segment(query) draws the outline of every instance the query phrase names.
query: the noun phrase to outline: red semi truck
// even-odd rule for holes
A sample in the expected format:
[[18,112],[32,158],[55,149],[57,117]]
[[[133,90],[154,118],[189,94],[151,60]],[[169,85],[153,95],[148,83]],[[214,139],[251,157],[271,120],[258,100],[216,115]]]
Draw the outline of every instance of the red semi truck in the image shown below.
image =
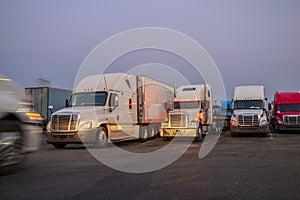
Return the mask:
[[273,107],[270,103],[269,106],[269,110],[273,110],[272,116],[271,119],[271,124],[273,127],[275,131],[288,130],[299,130],[300,132],[300,92],[276,92],[274,95]]

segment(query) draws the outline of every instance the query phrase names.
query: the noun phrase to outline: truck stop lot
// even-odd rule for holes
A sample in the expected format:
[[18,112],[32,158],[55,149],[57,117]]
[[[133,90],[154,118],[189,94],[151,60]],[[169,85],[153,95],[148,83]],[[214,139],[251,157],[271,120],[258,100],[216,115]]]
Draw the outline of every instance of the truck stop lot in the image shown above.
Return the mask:
[[[20,171],[9,175],[1,176],[0,199],[125,199],[299,199],[300,195],[300,133],[287,132],[278,134],[273,132],[269,137],[257,136],[243,136],[231,137],[229,132],[225,132],[220,137],[217,144],[207,157],[199,160],[198,155],[201,143],[194,142],[184,154],[174,163],[158,171],[141,174],[131,174],[117,171],[106,166],[94,159],[82,145],[70,145],[65,149],[55,149],[50,145],[44,144],[40,151],[28,155],[27,160]],[[142,143],[137,141],[123,142],[117,145],[124,149],[135,152],[139,149],[146,151],[153,151],[169,143],[161,138],[156,138]]]

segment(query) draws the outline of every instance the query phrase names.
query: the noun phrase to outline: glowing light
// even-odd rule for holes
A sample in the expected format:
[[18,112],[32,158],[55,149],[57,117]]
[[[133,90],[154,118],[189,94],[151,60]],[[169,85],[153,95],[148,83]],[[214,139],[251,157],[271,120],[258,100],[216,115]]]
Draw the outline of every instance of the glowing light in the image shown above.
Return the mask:
[[43,120],[43,119],[39,113],[35,113],[27,112],[26,115],[32,120]]

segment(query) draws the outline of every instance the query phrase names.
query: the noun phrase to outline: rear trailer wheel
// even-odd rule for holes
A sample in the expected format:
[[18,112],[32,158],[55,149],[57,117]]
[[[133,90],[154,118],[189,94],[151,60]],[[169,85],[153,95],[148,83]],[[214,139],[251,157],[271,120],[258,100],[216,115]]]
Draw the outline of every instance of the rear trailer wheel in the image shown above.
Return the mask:
[[106,128],[102,127],[100,127],[96,134],[96,136],[95,147],[100,148],[105,147],[107,144],[108,143],[107,132]]
[[55,144],[51,144],[57,149],[61,149],[65,148],[67,144],[63,143],[53,143]]
[[17,121],[5,120],[0,120],[0,143],[1,141],[0,148],[0,174],[3,174],[10,173],[18,169],[24,160],[25,159],[24,144],[24,136],[21,128],[19,123]]

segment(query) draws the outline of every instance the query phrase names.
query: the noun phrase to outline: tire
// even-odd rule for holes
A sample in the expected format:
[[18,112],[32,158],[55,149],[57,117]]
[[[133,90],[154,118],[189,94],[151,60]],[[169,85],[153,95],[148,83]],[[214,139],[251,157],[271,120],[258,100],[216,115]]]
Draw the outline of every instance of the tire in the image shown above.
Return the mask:
[[169,141],[170,139],[170,137],[165,136],[163,137],[162,137],[164,141]]
[[279,130],[278,125],[279,124],[275,123],[275,131],[276,133],[280,133],[280,128]]
[[67,144],[63,143],[53,143],[55,144],[51,144],[57,149],[64,149],[65,148]]
[[96,148],[102,148],[107,146],[108,140],[107,135],[107,131],[105,127],[100,127],[96,134],[95,145]]
[[148,126],[140,126],[139,131],[139,140],[140,142],[144,142],[147,141],[148,129],[149,131]]
[[[1,120],[0,123],[0,134],[3,134],[1,139],[3,143],[0,146],[0,160],[2,165],[3,165],[0,169],[0,174],[8,174],[20,169],[23,162],[25,158],[24,143],[24,135],[21,128],[19,123],[17,121],[5,120]],[[7,165],[5,165],[5,160],[7,159],[14,160],[14,162],[11,162]],[[4,144],[7,143],[8,145]]]

